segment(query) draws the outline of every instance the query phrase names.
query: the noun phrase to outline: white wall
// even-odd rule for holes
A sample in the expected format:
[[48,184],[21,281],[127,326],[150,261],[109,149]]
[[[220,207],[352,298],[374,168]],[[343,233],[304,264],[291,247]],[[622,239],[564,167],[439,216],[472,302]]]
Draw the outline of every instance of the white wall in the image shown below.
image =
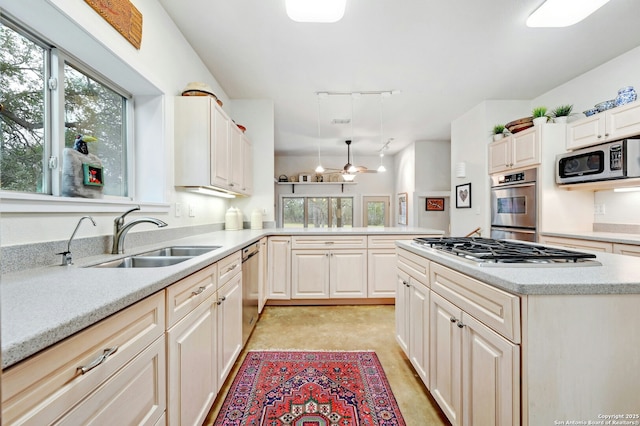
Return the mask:
[[[640,92],[640,46],[532,100],[532,105],[545,105],[552,108],[561,104],[573,104],[575,112],[579,113],[602,101],[615,98],[620,87],[632,85]],[[595,192],[594,203],[605,205],[605,214],[594,216],[594,223],[629,224],[640,225],[640,192],[616,193],[609,191]]]
[[[273,107],[261,101],[242,101],[234,111],[227,95],[193,50],[156,0],[132,0],[143,16],[143,30],[141,48],[137,50],[84,2],[75,0],[0,0],[0,8],[3,13],[16,19],[100,72],[133,95],[136,106],[135,136],[136,198],[128,203],[92,203],[58,204],[53,212],[52,203],[45,204],[43,209],[32,208],[27,212],[8,213],[5,207],[0,223],[3,246],[64,239],[68,239],[80,216],[91,213],[99,226],[80,230],[77,237],[104,235],[111,235],[114,216],[139,202],[142,207],[141,215],[152,215],[166,221],[171,228],[224,222],[224,214],[229,204],[227,200],[188,193],[173,186],[173,151],[188,147],[174,144],[174,111],[173,100],[190,81],[206,82],[224,103],[224,108],[233,119],[236,112],[247,125],[250,138],[255,139],[258,153],[265,159],[273,149]],[[256,204],[261,206],[266,203],[261,197],[269,197],[269,189],[261,184],[272,179],[272,171],[267,167],[257,167],[254,176],[259,193]],[[176,202],[182,206],[182,215],[178,218],[175,213]],[[246,199],[237,202],[247,208],[254,207]],[[153,227],[145,225],[131,231],[148,230]],[[196,214],[191,218],[188,213],[190,206]],[[254,112],[265,115],[258,117],[248,117]]]

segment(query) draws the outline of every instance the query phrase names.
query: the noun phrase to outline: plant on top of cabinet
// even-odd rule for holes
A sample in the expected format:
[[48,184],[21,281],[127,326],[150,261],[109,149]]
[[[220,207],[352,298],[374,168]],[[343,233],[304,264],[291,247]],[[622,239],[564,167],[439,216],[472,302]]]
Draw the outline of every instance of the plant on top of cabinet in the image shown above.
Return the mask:
[[553,118],[555,123],[566,123],[568,117],[572,111],[573,105],[561,105],[552,110],[550,114]]
[[502,139],[504,136],[505,126],[500,124],[494,126],[492,130],[493,137],[493,141]]
[[546,123],[548,120],[547,112],[547,108],[544,106],[533,108],[532,113],[534,125],[538,125]]

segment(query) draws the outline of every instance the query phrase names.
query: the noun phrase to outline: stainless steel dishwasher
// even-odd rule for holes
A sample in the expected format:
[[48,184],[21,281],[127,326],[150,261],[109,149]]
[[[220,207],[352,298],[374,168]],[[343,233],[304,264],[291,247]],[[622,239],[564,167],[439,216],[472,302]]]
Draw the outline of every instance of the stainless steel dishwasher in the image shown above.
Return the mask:
[[243,322],[242,327],[243,343],[245,345],[258,319],[258,303],[259,269],[259,257],[260,243],[255,243],[242,249],[242,264],[243,298]]

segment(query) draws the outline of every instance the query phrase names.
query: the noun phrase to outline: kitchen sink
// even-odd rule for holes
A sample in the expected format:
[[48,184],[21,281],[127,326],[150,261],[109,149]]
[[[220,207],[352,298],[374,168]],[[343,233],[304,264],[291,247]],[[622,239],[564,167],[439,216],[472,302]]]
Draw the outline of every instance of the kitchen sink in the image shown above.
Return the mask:
[[191,256],[191,257],[200,255],[205,254],[216,249],[220,248],[222,246],[170,246],[136,255],[136,257],[147,257],[151,256],[155,257],[159,256],[163,257],[186,256]]
[[161,267],[173,265],[183,262],[192,258],[212,251],[222,246],[170,246],[155,250],[93,265],[90,267],[109,268],[142,268]]
[[140,268],[161,267],[174,265],[193,258],[195,256],[131,256],[123,258],[94,265],[91,267],[108,268]]

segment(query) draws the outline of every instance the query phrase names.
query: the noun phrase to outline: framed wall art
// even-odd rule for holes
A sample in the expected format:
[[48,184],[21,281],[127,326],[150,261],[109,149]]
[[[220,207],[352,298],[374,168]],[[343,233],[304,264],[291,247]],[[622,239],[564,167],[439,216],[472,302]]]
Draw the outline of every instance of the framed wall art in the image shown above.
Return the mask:
[[471,183],[465,183],[467,184],[457,185],[456,188],[456,208],[471,208]]
[[408,221],[407,193],[398,193],[398,210],[397,214],[398,218],[398,223],[401,225],[407,225]]
[[444,211],[444,198],[435,198],[427,197],[426,200],[426,211]]

